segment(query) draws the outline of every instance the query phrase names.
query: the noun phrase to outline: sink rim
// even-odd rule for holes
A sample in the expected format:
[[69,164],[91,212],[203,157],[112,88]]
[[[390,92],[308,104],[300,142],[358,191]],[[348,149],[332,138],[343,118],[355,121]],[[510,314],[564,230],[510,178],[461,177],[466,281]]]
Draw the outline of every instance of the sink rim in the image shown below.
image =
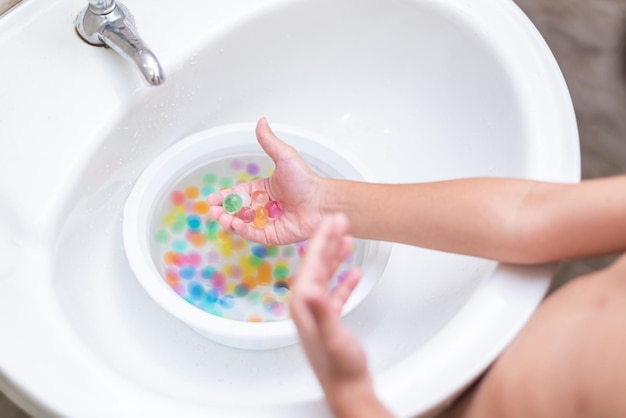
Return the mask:
[[[567,159],[560,155],[561,160],[557,161],[560,165],[554,172],[541,172],[535,174],[539,176],[558,177],[557,180],[568,181],[577,181],[580,177],[579,159],[576,158],[575,142],[576,126],[567,89],[554,59],[543,41],[527,19],[512,2],[501,2],[497,4],[484,0],[476,0],[472,6],[456,2],[459,7],[479,9],[483,6],[487,10],[491,10],[494,14],[485,16],[485,20],[489,17],[497,17],[496,11],[504,11],[520,18],[520,23],[525,26],[526,35],[533,39],[534,45],[537,49],[533,49],[533,52],[540,54],[548,73],[553,76],[550,83],[554,90],[555,100],[559,101],[558,105],[551,104],[550,107],[556,107],[561,114],[564,125],[561,129],[568,132],[568,143],[554,143],[549,145],[559,150],[569,154]],[[46,395],[28,390],[28,384],[23,379],[6,376],[5,382],[17,382],[22,380],[24,384],[19,389],[32,403],[44,408],[42,402]],[[384,399],[391,399],[394,403],[399,402],[392,394],[386,393],[384,388],[377,387]],[[397,408],[404,412],[410,412],[411,408],[418,408],[414,405],[402,404]],[[30,8],[26,3],[9,16],[16,16]],[[466,383],[461,380],[450,383],[459,390]],[[547,268],[545,274],[542,275],[545,286],[549,284]],[[480,372],[477,370],[467,372],[466,377]],[[446,3],[442,2],[441,7],[448,7],[453,2],[449,1]],[[516,333],[512,331],[504,339],[511,338]],[[494,357],[498,353],[491,352],[486,357]],[[27,403],[22,399],[17,402],[23,406]],[[431,407],[435,406],[439,402],[434,398]],[[113,71],[126,70],[114,66]],[[33,406],[27,406],[25,410],[33,410]],[[150,22],[142,22],[142,26],[146,24],[149,28]],[[3,378],[0,379],[0,386],[3,386]],[[57,402],[51,402],[50,405],[55,404],[60,407]],[[521,317],[530,313],[522,312]],[[31,4],[36,4],[38,0],[34,0]],[[504,23],[496,22],[496,24],[504,25]],[[507,267],[499,265],[499,269]],[[14,389],[9,393],[17,393]],[[159,43],[158,36],[155,45]],[[0,370],[0,377],[4,375]],[[7,383],[4,387],[11,387]],[[20,386],[16,383],[13,387]],[[395,372],[390,371],[391,376]],[[557,137],[562,139],[563,135]],[[534,138],[538,137],[535,133]]]

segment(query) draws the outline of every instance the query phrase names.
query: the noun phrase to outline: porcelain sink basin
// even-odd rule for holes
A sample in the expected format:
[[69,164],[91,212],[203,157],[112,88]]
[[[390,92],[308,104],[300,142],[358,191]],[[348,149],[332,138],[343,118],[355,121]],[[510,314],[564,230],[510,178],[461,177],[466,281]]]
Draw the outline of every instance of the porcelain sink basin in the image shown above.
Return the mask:
[[[567,88],[554,58],[536,30],[511,0],[334,0],[126,1],[140,32],[161,61],[168,78],[163,87],[147,87],[134,67],[110,50],[92,47],[78,39],[71,23],[86,2],[77,0],[29,0],[0,19],[0,266],[0,389],[33,416],[106,417],[156,416],[301,417],[331,416],[299,345],[274,350],[248,351],[225,347],[202,337],[158,307],[139,285],[127,263],[122,241],[122,206],[140,173],[166,148],[195,132],[228,124],[253,123],[261,116],[321,139],[357,165],[366,179],[385,182],[419,182],[471,176],[509,176],[571,182],[579,180],[579,149],[575,119]],[[381,399],[399,416],[416,416],[436,412],[481,374],[517,333],[545,295],[555,266],[517,266],[394,244],[386,270],[366,300],[344,319],[364,342]]]

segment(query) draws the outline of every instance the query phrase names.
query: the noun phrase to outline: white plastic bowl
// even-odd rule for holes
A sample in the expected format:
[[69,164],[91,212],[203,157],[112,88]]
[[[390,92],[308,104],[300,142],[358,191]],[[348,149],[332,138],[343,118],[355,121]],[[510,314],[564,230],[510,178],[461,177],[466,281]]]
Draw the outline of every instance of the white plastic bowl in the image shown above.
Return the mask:
[[[165,281],[156,264],[151,244],[152,236],[151,225],[163,196],[170,193],[172,185],[199,167],[227,158],[264,155],[254,136],[254,125],[236,124],[202,131],[180,141],[157,157],[140,176],[129,196],[124,210],[123,239],[130,266],[143,287],[154,300],[168,312],[184,322],[202,335],[225,345],[247,349],[268,349],[286,346],[298,341],[296,328],[291,320],[260,322],[249,322],[223,318],[207,312],[189,303],[175,292]],[[306,139],[312,135],[296,133],[292,130],[278,128],[277,132],[286,141],[296,148],[315,171],[325,176],[355,179],[363,179],[359,171],[349,162],[335,151],[315,140]],[[348,313],[364,299],[379,279],[390,255],[391,244],[379,242],[359,242],[355,255],[363,271],[362,280],[344,307],[342,314]]]

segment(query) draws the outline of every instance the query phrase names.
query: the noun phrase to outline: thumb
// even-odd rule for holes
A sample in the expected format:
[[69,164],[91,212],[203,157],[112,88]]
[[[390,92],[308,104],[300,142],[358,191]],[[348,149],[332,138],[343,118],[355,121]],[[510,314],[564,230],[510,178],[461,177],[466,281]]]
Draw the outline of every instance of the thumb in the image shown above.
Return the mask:
[[279,139],[270,128],[266,118],[261,118],[258,122],[256,128],[256,133],[257,139],[260,145],[266,153],[275,163],[282,159],[287,158],[290,153],[295,151],[293,148]]

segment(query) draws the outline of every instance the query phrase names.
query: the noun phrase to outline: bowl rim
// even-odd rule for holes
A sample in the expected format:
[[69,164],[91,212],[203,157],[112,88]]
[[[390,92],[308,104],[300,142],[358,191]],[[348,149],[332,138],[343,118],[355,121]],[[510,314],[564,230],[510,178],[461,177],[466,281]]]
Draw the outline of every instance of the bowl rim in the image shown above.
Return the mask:
[[[150,247],[150,226],[154,211],[163,195],[163,191],[191,172],[205,165],[231,157],[244,156],[266,156],[254,137],[254,123],[236,123],[214,127],[191,134],[172,145],[152,160],[139,177],[126,200],[123,217],[123,243],[130,267],[140,284],[153,300],[168,312],[207,337],[224,344],[244,348],[254,348],[255,342],[262,348],[274,348],[297,342],[297,330],[291,319],[263,322],[248,322],[219,317],[192,305],[175,293],[167,284],[155,265]],[[345,156],[342,151],[320,136],[285,126],[273,125],[274,131],[297,150],[312,167],[325,174],[329,172],[350,179],[363,180],[362,168]],[[372,290],[382,275],[390,257],[392,244],[388,242],[358,240],[363,249],[362,279],[342,310],[342,316],[354,310]]]

